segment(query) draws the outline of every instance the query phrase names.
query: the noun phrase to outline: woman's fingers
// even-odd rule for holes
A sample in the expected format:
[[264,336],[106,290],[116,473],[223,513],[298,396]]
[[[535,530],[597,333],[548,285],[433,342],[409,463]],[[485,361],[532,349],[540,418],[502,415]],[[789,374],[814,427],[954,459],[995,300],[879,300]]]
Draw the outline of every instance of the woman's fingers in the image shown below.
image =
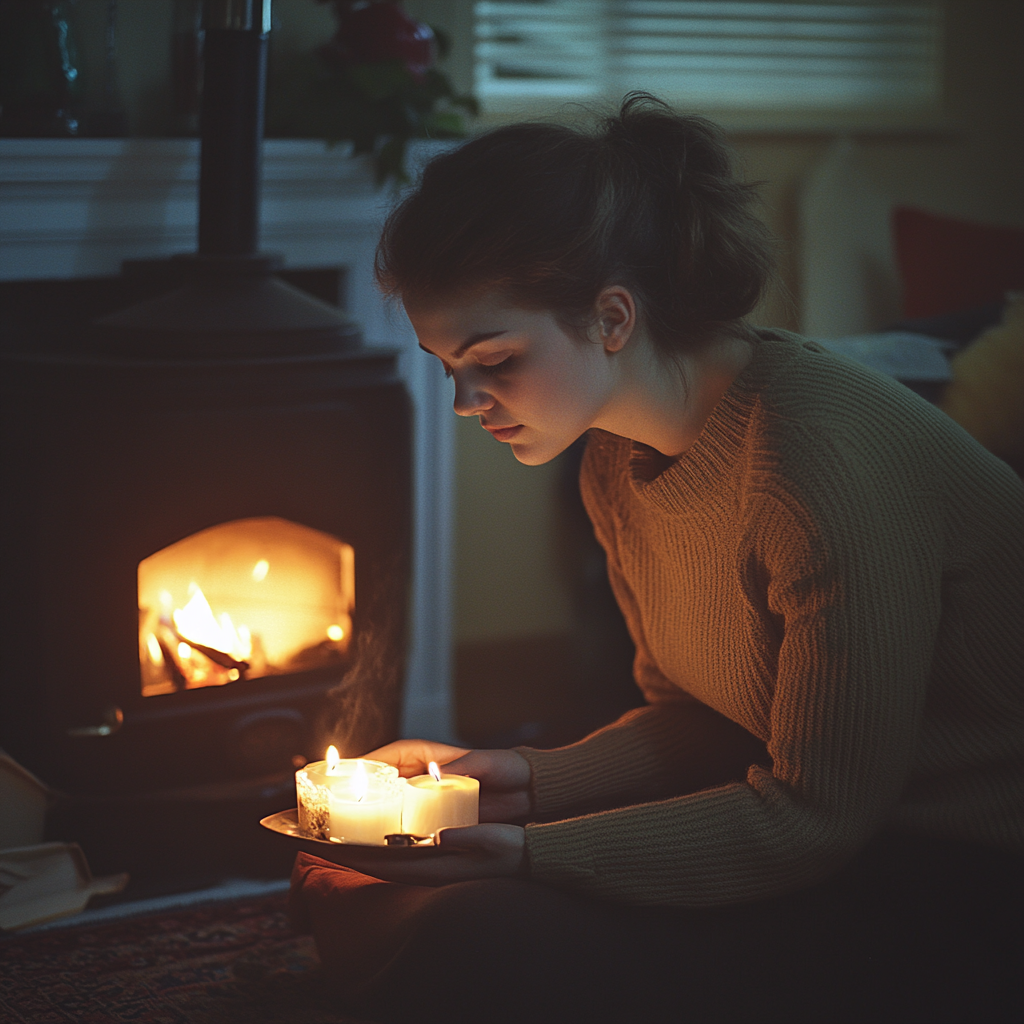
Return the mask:
[[531,776],[530,765],[521,755],[512,750],[472,750],[445,765],[445,770],[457,774],[463,774],[478,778],[483,786],[502,791],[528,790]]
[[433,761],[442,766],[470,752],[465,748],[418,739],[396,741],[364,755],[366,759],[379,760],[398,767],[401,776],[410,777],[426,773],[429,762]]
[[331,851],[331,859],[382,880],[409,884],[436,886],[483,878],[521,875],[525,873],[525,833],[522,827],[507,824],[490,823],[482,825],[443,829],[439,834],[439,852],[422,856],[403,857],[390,860],[378,850],[368,851],[358,847],[338,847]]
[[446,773],[467,775],[481,782],[480,817],[483,822],[508,822],[528,819],[532,809],[530,788],[531,770],[528,762],[517,752],[510,750],[474,750],[423,740],[400,740],[367,754],[367,758],[379,760],[398,766],[401,776],[410,777],[426,773],[429,761],[436,761]]
[[437,844],[444,851],[454,850],[476,859],[489,875],[513,875],[525,873],[525,831],[521,826],[502,823],[485,823],[480,825],[444,828],[438,833]]

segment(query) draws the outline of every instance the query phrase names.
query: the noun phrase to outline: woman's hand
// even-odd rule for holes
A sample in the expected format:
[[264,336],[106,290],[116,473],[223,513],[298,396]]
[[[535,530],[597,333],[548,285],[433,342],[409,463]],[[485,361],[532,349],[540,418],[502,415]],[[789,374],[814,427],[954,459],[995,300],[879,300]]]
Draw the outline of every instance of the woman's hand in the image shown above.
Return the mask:
[[530,765],[520,754],[511,750],[473,750],[422,740],[400,740],[365,755],[369,759],[379,760],[397,766],[404,777],[426,774],[428,762],[435,761],[448,773],[465,775],[479,779],[481,784],[480,803],[480,821],[489,823],[522,821],[529,818],[532,810]]
[[437,886],[476,879],[522,875],[526,872],[525,831],[521,826],[497,823],[441,829],[438,835],[438,850],[395,850],[400,855],[391,859],[379,849],[351,845],[333,844],[325,855],[332,861],[355,869],[365,874],[388,881],[417,885]]

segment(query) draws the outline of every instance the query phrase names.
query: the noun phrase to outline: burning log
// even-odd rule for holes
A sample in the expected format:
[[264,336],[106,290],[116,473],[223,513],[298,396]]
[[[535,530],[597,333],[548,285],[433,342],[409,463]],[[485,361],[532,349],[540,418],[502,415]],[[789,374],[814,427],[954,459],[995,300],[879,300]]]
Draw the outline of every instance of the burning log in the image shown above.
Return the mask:
[[165,628],[169,630],[178,641],[186,644],[194,650],[202,654],[212,662],[223,668],[237,671],[241,680],[250,666],[249,662],[237,660],[227,653],[199,643],[181,634],[175,627],[171,620],[166,617],[161,617],[159,621]]
[[176,691],[182,691],[188,688],[188,681],[178,665],[173,652],[163,639],[156,637],[169,678]]

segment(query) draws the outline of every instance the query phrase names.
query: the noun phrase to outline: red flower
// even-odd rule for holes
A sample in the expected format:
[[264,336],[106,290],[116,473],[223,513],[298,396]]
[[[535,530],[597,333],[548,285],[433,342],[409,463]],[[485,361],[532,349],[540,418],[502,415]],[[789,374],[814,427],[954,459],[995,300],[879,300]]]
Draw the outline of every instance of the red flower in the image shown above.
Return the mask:
[[412,18],[393,0],[367,0],[363,2],[347,3],[343,1],[334,3],[339,27],[332,40],[321,51],[325,57],[347,63],[374,63],[392,61],[401,61],[411,74],[420,79],[436,58],[436,43],[434,34],[429,26]]

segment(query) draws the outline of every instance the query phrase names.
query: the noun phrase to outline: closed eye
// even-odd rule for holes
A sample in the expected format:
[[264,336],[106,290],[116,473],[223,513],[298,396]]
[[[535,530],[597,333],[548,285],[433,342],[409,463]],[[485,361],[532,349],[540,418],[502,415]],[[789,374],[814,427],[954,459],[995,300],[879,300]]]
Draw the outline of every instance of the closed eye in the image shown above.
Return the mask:
[[491,364],[479,363],[478,368],[481,373],[485,375],[497,375],[510,369],[514,361],[514,357],[510,355],[496,363]]

